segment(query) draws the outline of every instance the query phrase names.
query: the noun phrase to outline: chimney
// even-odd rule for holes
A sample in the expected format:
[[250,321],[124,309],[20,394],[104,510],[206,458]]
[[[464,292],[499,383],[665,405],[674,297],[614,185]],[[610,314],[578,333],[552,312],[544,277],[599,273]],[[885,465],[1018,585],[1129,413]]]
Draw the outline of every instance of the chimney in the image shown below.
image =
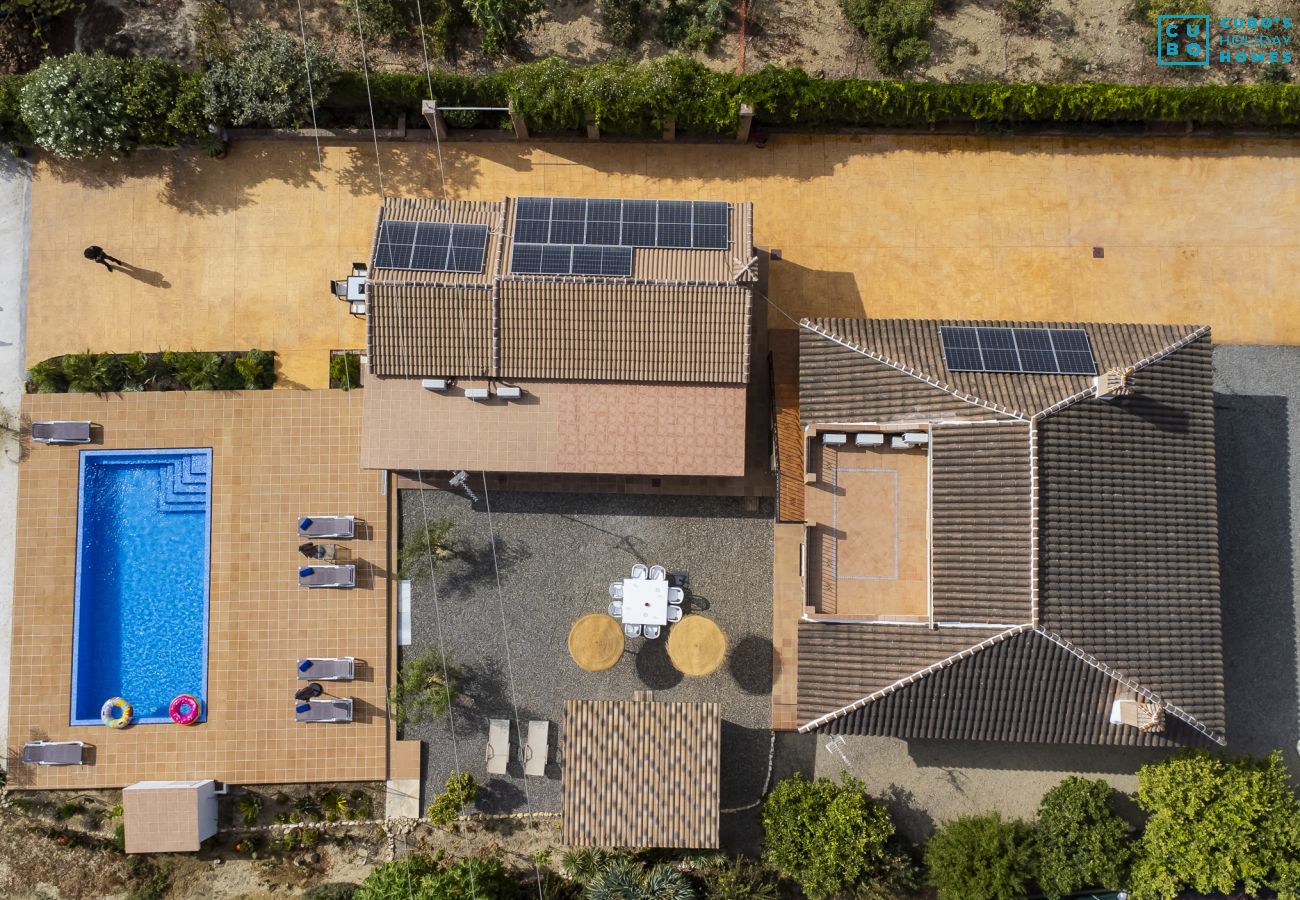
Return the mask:
[[1094,391],[1096,398],[1104,400],[1112,400],[1133,394],[1134,390],[1129,380],[1135,371],[1132,367],[1123,368],[1115,367],[1094,378]]
[[1115,699],[1112,707],[1109,720],[1111,724],[1124,725],[1136,728],[1140,732],[1162,732],[1164,728],[1164,702],[1139,696]]

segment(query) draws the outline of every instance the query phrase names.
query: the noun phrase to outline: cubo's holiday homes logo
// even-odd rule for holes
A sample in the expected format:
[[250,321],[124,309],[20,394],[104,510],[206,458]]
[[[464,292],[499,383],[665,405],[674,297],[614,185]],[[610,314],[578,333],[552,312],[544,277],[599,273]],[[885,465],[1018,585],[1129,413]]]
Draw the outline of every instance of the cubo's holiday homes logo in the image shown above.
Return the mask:
[[1289,64],[1294,61],[1291,45],[1293,19],[1288,16],[1253,16],[1225,17],[1218,19],[1212,34],[1210,16],[1195,14],[1164,14],[1157,17],[1158,46],[1157,63],[1163,66],[1193,66],[1208,67],[1212,62],[1241,65]]

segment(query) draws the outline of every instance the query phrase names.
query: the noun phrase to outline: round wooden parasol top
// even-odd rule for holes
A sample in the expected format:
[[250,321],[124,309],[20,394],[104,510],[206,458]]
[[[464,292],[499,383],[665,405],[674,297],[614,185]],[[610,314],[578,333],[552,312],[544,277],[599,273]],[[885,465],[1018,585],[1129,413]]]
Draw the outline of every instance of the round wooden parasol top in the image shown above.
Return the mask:
[[611,668],[621,658],[625,645],[622,627],[617,621],[605,613],[583,615],[573,625],[568,636],[568,649],[571,656],[578,665],[587,671],[596,672]]
[[712,619],[699,615],[689,615],[670,627],[667,645],[668,654],[675,667],[685,675],[702,676],[710,674],[720,666],[726,654],[726,638],[719,626]]

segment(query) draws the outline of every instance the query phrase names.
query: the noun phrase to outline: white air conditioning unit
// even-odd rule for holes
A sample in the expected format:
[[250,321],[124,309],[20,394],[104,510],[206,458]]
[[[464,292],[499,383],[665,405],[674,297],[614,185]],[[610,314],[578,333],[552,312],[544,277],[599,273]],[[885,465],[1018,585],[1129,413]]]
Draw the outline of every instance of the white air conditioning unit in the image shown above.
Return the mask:
[[432,379],[423,379],[421,385],[425,390],[441,392],[447,390],[449,385],[448,379],[442,378],[434,378]]
[[521,388],[514,386],[502,386],[497,389],[496,394],[499,399],[518,399],[522,397],[523,393]]
[[885,435],[878,433],[856,433],[854,441],[855,445],[860,447],[873,446],[883,446]]
[[821,437],[823,445],[843,445],[847,443],[847,435],[842,433],[823,433]]
[[929,441],[929,434],[922,432],[909,432],[893,436],[891,440],[891,447],[894,449],[909,449],[927,445]]
[[469,399],[479,401],[484,401],[490,399],[490,390],[486,387],[481,388],[466,388],[464,396]]

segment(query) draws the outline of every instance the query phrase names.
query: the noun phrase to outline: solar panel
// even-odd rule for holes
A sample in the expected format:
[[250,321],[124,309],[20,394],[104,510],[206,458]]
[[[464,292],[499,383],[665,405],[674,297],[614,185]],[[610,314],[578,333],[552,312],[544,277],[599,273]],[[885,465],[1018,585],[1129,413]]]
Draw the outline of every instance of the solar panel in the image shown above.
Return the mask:
[[991,327],[940,326],[940,334],[947,366],[950,371],[975,371],[1021,373],[1095,375],[1096,366],[1086,331],[1079,329],[1046,329]]
[[514,239],[516,243],[697,249],[724,249],[728,247],[730,206],[724,202],[551,198],[519,198],[516,207]]
[[528,244],[516,243],[512,250],[511,270],[512,274],[589,275],[627,277],[632,274],[632,249],[627,247],[555,244]]
[[375,267],[429,271],[483,272],[489,227],[480,225],[386,221],[381,224],[374,262]]

